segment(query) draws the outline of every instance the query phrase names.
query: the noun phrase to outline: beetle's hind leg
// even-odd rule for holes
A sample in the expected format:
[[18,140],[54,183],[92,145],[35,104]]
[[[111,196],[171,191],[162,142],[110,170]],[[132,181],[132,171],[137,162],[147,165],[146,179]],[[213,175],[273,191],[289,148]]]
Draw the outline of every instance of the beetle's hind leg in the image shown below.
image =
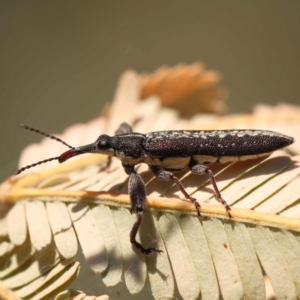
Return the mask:
[[221,194],[217,186],[215,178],[213,173],[207,166],[198,164],[194,161],[193,160],[189,166],[189,168],[193,174],[201,175],[208,174],[210,179],[211,183],[213,186],[217,200],[221,203],[222,203],[225,208],[227,212],[229,217],[233,217],[232,216],[230,212],[231,209],[225,200],[223,199]]
[[173,180],[176,184],[179,190],[182,192],[186,199],[190,200],[194,205],[197,211],[199,217],[200,215],[200,209],[201,207],[199,203],[195,198],[190,196],[186,191],[183,185],[177,177],[172,173],[171,172],[159,169],[158,167],[153,166],[151,167],[150,167],[155,176],[160,179],[168,181]]

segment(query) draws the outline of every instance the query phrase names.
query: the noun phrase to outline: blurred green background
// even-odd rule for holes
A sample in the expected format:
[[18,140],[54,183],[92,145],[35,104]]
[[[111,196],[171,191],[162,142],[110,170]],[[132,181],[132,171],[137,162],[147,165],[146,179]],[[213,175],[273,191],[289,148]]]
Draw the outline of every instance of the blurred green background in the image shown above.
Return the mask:
[[1,106],[0,129],[1,133],[0,154],[0,179],[2,180],[14,173],[17,167],[18,157],[21,151],[27,144],[39,141],[41,137],[18,128],[17,124],[24,123],[52,133],[62,131],[65,127],[74,123],[87,121],[97,116],[105,102],[112,99],[119,75],[126,69],[133,69],[139,72],[153,71],[163,64],[172,66],[182,62],[188,63],[203,61],[209,69],[219,70],[223,76],[223,83],[230,91],[228,103],[231,112],[249,112],[255,103],[268,103],[287,102],[300,104],[299,78],[300,72],[300,2],[276,0],[230,1],[221,0],[201,1],[73,1],[0,1],[0,96]]

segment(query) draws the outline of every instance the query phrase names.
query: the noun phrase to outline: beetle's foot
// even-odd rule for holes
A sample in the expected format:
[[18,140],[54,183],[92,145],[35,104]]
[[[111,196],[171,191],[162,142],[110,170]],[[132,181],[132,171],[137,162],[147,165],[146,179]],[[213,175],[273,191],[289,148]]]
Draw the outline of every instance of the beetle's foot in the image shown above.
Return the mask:
[[163,253],[163,251],[155,248],[147,248],[149,249],[144,249],[144,253],[142,250],[142,253],[148,256],[152,254],[153,252],[162,253]]
[[229,218],[232,218],[232,216],[230,212],[231,208],[230,207],[225,200],[221,197],[220,196],[219,200],[223,205],[225,208],[228,214]]
[[197,211],[198,216],[201,216],[200,210],[201,208],[201,206],[198,201],[194,198],[190,196],[189,195],[189,200],[193,203]]
[[147,255],[147,256],[152,254],[153,252],[162,253],[163,253],[163,251],[155,248],[149,248],[145,249],[141,244],[135,241],[133,244],[134,244],[136,248],[140,250],[142,254]]

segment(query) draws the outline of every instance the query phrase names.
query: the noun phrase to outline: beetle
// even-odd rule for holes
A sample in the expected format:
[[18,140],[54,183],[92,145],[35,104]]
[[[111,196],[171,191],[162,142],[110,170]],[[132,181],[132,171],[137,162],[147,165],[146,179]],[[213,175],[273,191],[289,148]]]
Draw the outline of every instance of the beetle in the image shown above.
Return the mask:
[[[180,181],[173,173],[182,171],[188,167],[192,173],[199,175],[208,174],[217,199],[225,208],[231,218],[230,207],[222,197],[218,187],[213,173],[206,164],[215,163],[225,163],[241,161],[269,156],[274,151],[288,146],[294,142],[293,138],[276,132],[263,130],[196,130],[157,131],[146,134],[134,132],[128,124],[122,123],[114,136],[109,136],[105,134],[100,135],[94,143],[78,147],[73,147],[61,140],[40,130],[24,125],[20,125],[22,128],[36,132],[61,142],[71,149],[58,156],[47,159],[19,169],[15,174],[19,174],[25,170],[40,164],[56,159],[60,164],[75,156],[87,153],[98,153],[108,155],[108,157],[116,157],[120,159],[125,172],[129,175],[128,188],[131,205],[131,212],[137,213],[137,220],[134,224],[130,233],[130,242],[145,255],[163,251],[155,248],[145,248],[135,239],[146,209],[146,188],[143,179],[135,170],[136,164],[146,163],[158,179],[169,181],[174,181],[184,197],[192,202],[200,216],[200,205],[197,200],[189,195]],[[109,159],[107,165],[111,164]]]

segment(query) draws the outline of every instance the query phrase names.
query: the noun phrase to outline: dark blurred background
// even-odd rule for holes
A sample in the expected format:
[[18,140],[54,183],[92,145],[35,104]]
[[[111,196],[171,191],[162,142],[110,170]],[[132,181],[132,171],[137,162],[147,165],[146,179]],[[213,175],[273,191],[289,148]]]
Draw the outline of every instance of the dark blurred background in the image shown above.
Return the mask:
[[198,0],[190,1],[73,1],[0,1],[0,98],[1,104],[0,129],[1,133],[0,154],[0,179],[3,180],[16,170],[19,154],[26,144],[39,141],[41,137],[18,128],[20,122],[51,132],[60,132],[66,127],[74,123],[87,121],[97,116],[106,101],[112,100],[118,78],[125,69],[133,69],[139,72],[152,72],[164,63],[172,66],[182,62],[187,63],[198,61],[204,62],[208,68],[220,71],[223,76],[223,83],[229,90],[228,104],[231,112],[250,112],[255,103],[265,103],[274,104],[279,102],[300,103],[299,79],[300,71],[300,2],[276,0],[228,1],[222,0],[202,1]]

